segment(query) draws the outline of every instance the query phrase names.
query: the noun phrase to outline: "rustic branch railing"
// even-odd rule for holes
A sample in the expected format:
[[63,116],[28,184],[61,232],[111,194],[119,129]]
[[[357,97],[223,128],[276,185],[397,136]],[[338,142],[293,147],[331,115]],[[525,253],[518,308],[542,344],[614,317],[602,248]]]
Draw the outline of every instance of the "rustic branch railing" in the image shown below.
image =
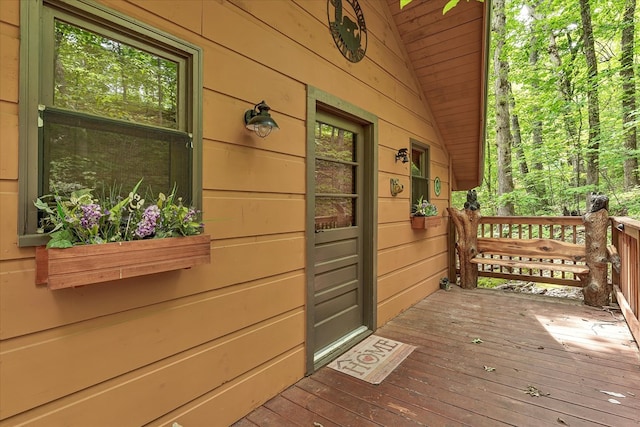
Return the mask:
[[[608,200],[605,196],[595,194],[587,199],[588,211],[581,217],[481,217],[478,204],[475,209],[468,209],[466,203],[464,211],[448,207],[451,221],[450,242],[455,245],[458,257],[450,256],[450,274],[459,274],[461,288],[475,288],[479,276],[574,286],[582,288],[585,303],[594,306],[607,306],[612,296],[617,301],[636,340],[640,343],[640,221],[625,217],[609,217],[607,212]],[[470,191],[468,199],[476,200]],[[609,235],[612,243],[607,245]]]
[[614,265],[612,280],[614,287],[614,293],[636,341],[640,344],[640,221],[624,217],[611,217],[612,227],[612,245],[615,249],[620,259],[619,267]]
[[[585,266],[585,228],[581,217],[562,216],[558,217],[496,217],[481,217],[478,229],[478,258],[483,261],[479,265],[478,276],[583,287],[577,276],[588,271]],[[526,252],[536,256],[513,256],[519,252]],[[553,266],[553,271],[547,268],[551,262]]]

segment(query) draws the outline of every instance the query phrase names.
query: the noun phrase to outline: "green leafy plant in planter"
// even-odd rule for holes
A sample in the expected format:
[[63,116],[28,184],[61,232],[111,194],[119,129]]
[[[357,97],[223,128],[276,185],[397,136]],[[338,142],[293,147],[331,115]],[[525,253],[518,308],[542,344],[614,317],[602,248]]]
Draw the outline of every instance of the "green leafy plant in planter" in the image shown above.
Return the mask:
[[413,216],[418,216],[423,217],[434,216],[438,214],[437,207],[426,200],[421,196],[418,201],[414,206],[413,212]]
[[92,189],[82,189],[72,192],[68,197],[56,194],[43,196],[35,200],[34,205],[46,214],[41,220],[39,232],[48,232],[51,238],[46,248],[68,248],[72,246],[160,238],[197,235],[201,230],[200,212],[194,208],[183,204],[182,198],[177,196],[175,186],[168,196],[161,192],[151,203],[145,204],[145,199],[137,193],[142,181],[141,179],[125,198],[113,189],[101,197],[95,197]]
[[420,229],[437,227],[440,223],[440,218],[437,217],[438,211],[436,206],[426,200],[421,196],[417,203],[413,206],[411,218],[411,226],[415,229]]

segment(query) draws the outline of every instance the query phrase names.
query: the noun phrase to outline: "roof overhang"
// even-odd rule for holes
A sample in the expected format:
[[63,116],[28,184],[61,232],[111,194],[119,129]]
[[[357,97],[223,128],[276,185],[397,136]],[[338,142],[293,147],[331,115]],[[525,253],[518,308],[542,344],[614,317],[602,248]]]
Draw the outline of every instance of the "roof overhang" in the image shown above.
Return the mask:
[[478,186],[482,181],[484,157],[486,101],[489,38],[490,0],[482,2],[474,0],[462,1],[443,16],[442,9],[445,2],[421,0],[414,0],[400,11],[399,0],[387,0],[399,33],[445,146],[450,155],[453,172],[452,190],[466,190]]

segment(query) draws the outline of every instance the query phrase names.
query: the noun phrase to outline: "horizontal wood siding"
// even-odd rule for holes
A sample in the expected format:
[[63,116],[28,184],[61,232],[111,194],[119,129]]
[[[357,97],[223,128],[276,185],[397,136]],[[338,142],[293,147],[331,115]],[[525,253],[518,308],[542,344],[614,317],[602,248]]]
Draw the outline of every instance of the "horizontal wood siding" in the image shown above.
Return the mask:
[[[435,290],[447,269],[447,220],[435,229],[411,230],[409,165],[395,162],[395,153],[415,139],[431,146],[431,179],[440,176],[443,192],[432,200],[443,213],[450,202],[449,158],[385,2],[360,0],[369,31],[367,56],[358,64],[348,63],[337,50],[327,28],[326,1],[224,1],[182,0],[178,8],[175,1],[105,0],[100,3],[203,48],[203,209],[206,234],[211,235],[211,265],[53,292],[35,285],[35,249],[17,247],[18,184],[19,0],[0,1],[0,277],[0,425],[163,425],[177,421],[183,425],[228,425],[305,375],[305,260],[306,88],[308,84],[368,111],[379,117],[378,212],[378,322],[379,326]],[[242,124],[243,112],[265,99],[281,129],[264,140],[247,131]],[[389,179],[397,177],[406,189],[396,197],[389,195]]]

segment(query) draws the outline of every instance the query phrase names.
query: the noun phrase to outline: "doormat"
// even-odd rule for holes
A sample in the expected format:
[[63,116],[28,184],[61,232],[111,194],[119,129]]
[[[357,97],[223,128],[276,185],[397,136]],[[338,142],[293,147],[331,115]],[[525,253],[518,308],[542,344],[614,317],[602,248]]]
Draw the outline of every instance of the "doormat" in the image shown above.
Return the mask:
[[411,345],[374,335],[372,335],[329,364],[328,367],[373,384],[380,384],[416,347]]

